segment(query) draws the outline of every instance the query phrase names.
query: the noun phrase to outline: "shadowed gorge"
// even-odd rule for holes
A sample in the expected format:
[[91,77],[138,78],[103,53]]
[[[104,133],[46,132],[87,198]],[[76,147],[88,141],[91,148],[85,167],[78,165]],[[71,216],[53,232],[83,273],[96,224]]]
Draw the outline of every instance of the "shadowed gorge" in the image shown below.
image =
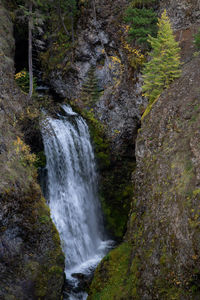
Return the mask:
[[0,300],[181,300],[198,300],[200,295],[200,129],[200,72],[198,67],[200,63],[200,3],[196,0],[61,0],[57,1],[23,0],[0,0]]
[[16,24],[14,27],[15,48],[15,54],[14,58],[15,64],[15,69],[16,73],[20,72],[20,71],[25,69],[28,70],[28,37],[27,26],[22,26],[22,24]]

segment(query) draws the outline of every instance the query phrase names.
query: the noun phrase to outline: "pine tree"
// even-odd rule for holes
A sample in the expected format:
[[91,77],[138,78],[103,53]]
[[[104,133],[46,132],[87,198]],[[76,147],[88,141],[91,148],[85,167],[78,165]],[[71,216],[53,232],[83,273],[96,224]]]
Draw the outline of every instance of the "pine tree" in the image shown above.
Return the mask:
[[151,104],[162,92],[164,88],[168,88],[171,82],[175,79],[179,77],[181,72],[180,69],[180,49],[177,42],[175,40],[171,26],[170,21],[165,10],[162,15],[158,22],[158,34],[156,38],[149,36],[149,41],[152,48],[152,52],[150,53],[151,59],[150,61],[146,63],[143,72],[144,85],[143,86],[144,95],[148,98]]
[[157,25],[156,27],[157,20],[156,13],[152,10],[154,9],[140,8],[134,8],[130,6],[126,10],[124,19],[126,23],[130,24],[130,28],[129,33],[128,31],[130,41],[135,40],[138,44],[143,46],[147,46],[148,44],[147,39],[148,41],[148,35],[156,36],[157,30]]
[[83,84],[82,89],[82,93],[81,98],[85,103],[92,104],[96,102],[96,99],[97,101],[99,97],[98,82],[98,81],[95,75],[95,68],[93,65],[88,72],[87,77],[87,78],[86,82]]

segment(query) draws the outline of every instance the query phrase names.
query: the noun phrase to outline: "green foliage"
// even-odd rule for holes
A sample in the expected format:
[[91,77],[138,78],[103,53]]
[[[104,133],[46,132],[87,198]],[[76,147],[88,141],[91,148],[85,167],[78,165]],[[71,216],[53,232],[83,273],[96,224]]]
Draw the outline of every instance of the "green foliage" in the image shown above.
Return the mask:
[[78,14],[78,10],[77,1],[73,0],[62,0],[60,1],[52,1],[48,13],[48,17],[46,23],[46,28],[45,33],[43,37],[48,45],[46,51],[40,53],[40,57],[42,64],[43,68],[45,72],[44,76],[48,78],[49,73],[56,68],[57,69],[62,70],[62,72],[67,72],[70,70],[74,57],[74,49],[76,45],[76,36],[75,32]]
[[102,207],[107,223],[106,225],[109,232],[110,232],[114,235],[116,239],[121,240],[125,232],[128,219],[128,214],[130,210],[130,205],[134,190],[134,186],[131,182],[131,175],[135,167],[135,162],[131,161],[127,159],[123,158],[123,161],[116,161],[112,163],[111,167],[103,172],[104,176],[101,183],[100,192]]
[[73,15],[74,17],[77,13],[77,1],[75,0],[64,0],[66,1],[61,1],[61,9],[68,12],[68,15]]
[[134,267],[131,273],[129,272],[130,268],[131,254],[132,246],[128,243],[123,243],[115,249],[110,252],[103,260],[95,272],[94,279],[90,288],[88,300],[107,300],[114,299],[118,300],[123,299],[138,299],[136,287],[137,281],[138,281],[137,276],[137,259],[133,260],[132,264]]
[[43,224],[45,224],[50,222],[50,219],[48,215],[43,215],[39,217],[39,221]]
[[89,71],[88,72],[87,77],[88,77],[86,81],[83,85],[82,87],[82,91],[81,100],[82,100],[86,103],[90,104],[90,105],[94,103],[98,100],[100,94],[98,88],[96,75],[95,77],[95,67],[91,67]]
[[113,162],[113,154],[111,151],[110,143],[105,136],[105,132],[106,128],[96,118],[92,109],[89,111],[85,109],[78,109],[74,102],[71,102],[71,106],[77,111],[86,119],[89,126],[91,137],[93,143],[98,166],[102,175],[100,182],[100,198],[104,215],[105,217],[107,230],[117,239],[121,240],[125,232],[128,219],[128,215],[131,201],[134,189],[133,185],[131,182],[131,175],[135,167],[135,162],[129,158],[117,159]]
[[[20,71],[19,73],[15,74],[15,80],[16,82],[23,92],[28,93],[29,91],[29,73],[25,70]],[[37,86],[36,79],[37,78],[33,78],[33,88],[35,92]]]
[[147,46],[148,44],[148,36],[149,34],[153,36],[155,36],[157,32],[157,25],[156,27],[157,20],[156,13],[152,10],[154,9],[141,8],[143,9],[137,8],[132,8],[130,5],[126,10],[124,19],[127,24],[130,24],[130,28],[128,33],[131,41],[134,40],[137,44]]
[[[38,29],[38,32],[46,19],[46,14],[48,7],[47,3],[49,2],[47,1],[46,0],[43,4],[40,0],[28,0],[30,1],[22,0],[18,0],[16,1],[17,7],[16,14],[19,18],[21,20],[24,22],[25,21],[23,20],[28,21],[29,17],[31,17],[33,21],[33,28],[31,29]],[[32,3],[33,7],[33,11],[31,13],[29,10],[29,3]]]
[[[56,41],[52,43],[51,47],[48,48],[46,52],[42,52],[40,53],[40,57],[42,64],[43,68],[45,69],[45,73],[44,75],[48,78],[49,73],[56,68],[58,70],[62,70],[62,72],[66,72],[71,68],[72,54],[72,46],[73,46],[70,40],[70,38],[61,32],[57,33],[57,37]],[[65,57],[66,59],[66,54],[68,55],[68,59],[67,62],[63,63],[64,59]]]
[[180,49],[177,42],[175,40],[169,19],[167,16],[166,11],[164,11],[158,23],[158,34],[156,38],[149,36],[149,41],[152,48],[152,52],[150,53],[151,59],[150,61],[146,63],[143,72],[144,85],[143,86],[144,95],[149,99],[150,103],[157,99],[164,89],[169,87],[170,83],[175,79],[179,77],[181,73],[180,68]]
[[195,46],[199,51],[200,49],[200,28],[198,31],[194,36],[194,42]]
[[37,169],[40,168],[42,168],[46,166],[46,157],[44,153],[44,151],[41,151],[36,154],[37,159],[35,164],[34,164]]
[[57,265],[52,266],[49,270],[49,273],[56,274],[64,275],[63,274],[63,269]]
[[[39,31],[40,33],[40,28],[45,22],[49,22],[52,26],[56,19],[56,32],[58,32],[58,27],[64,26],[65,32],[68,36],[73,29],[72,27],[74,22],[72,19],[76,17],[78,13],[77,2],[76,0],[64,0],[56,1],[48,0],[44,1],[40,0],[16,0],[17,8],[18,6],[17,12],[22,20],[28,18],[30,14],[29,11],[29,3],[32,2],[33,6],[33,11],[31,14],[35,28],[39,27]],[[48,34],[48,32],[45,33]]]
[[132,0],[130,4],[130,7],[135,8],[135,7],[138,8],[145,8],[143,7],[147,8],[151,7],[158,3],[158,0]]

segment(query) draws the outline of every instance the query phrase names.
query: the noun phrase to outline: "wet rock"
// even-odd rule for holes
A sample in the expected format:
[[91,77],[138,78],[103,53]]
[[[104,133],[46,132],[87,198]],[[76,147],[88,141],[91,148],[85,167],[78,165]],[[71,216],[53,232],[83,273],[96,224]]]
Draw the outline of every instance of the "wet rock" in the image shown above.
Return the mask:
[[[60,298],[63,282],[63,277],[64,261],[58,234],[50,218],[49,212],[37,182],[37,174],[34,166],[23,162],[23,151],[16,151],[16,141],[20,141],[27,150],[30,156],[31,155],[23,139],[23,135],[19,127],[20,116],[24,113],[23,109],[27,106],[27,97],[21,93],[14,80],[14,48],[13,27],[10,14],[3,6],[2,1],[0,0],[0,104],[1,108],[0,129],[0,167],[1,172],[0,189],[0,295],[0,299],[17,299],[24,300],[28,299],[33,300],[41,298],[54,300]],[[32,136],[34,141],[34,129]]]
[[[159,288],[169,277],[165,292],[170,299],[170,281],[175,281],[174,290],[181,299],[195,299],[193,292],[189,287],[192,283],[196,288],[196,294],[199,298],[199,283],[194,278],[196,273],[195,267],[199,266],[200,251],[198,234],[199,230],[198,216],[198,206],[200,202],[199,193],[199,166],[200,162],[198,153],[199,135],[198,125],[200,121],[199,106],[198,84],[200,76],[200,72],[195,66],[199,64],[199,57],[183,67],[182,77],[173,84],[168,91],[164,92],[142,124],[141,131],[137,139],[136,151],[137,163],[136,179],[137,199],[132,211],[133,222],[130,217],[127,239],[137,244],[138,238],[132,240],[133,232],[142,225],[142,232],[143,246],[133,247],[140,259],[138,270],[140,274],[140,285],[143,289],[138,288],[139,295],[150,292],[149,299],[161,296]],[[142,248],[152,253],[149,257],[143,252]],[[159,277],[159,286],[155,280],[157,276]],[[153,289],[158,290],[154,295]],[[143,213],[144,203],[146,208]]]
[[[133,148],[138,126],[140,122],[140,109],[141,105],[146,105],[146,100],[141,95],[141,81],[138,76],[137,85],[132,84],[133,75],[129,73],[129,65],[126,52],[122,45],[120,32],[121,28],[122,12],[128,1],[121,0],[116,2],[114,10],[112,0],[107,1],[96,1],[97,19],[95,23],[92,10],[88,7],[85,14],[81,15],[80,19],[78,23],[77,42],[73,64],[73,68],[77,72],[72,74],[71,70],[66,72],[60,71],[54,71],[50,74],[51,80],[50,84],[62,97],[66,97],[76,105],[80,104],[81,108],[93,109],[96,119],[101,121],[106,128],[105,133],[112,144],[112,148],[116,150],[116,156],[121,151],[121,155],[134,154],[129,151],[125,154],[124,149],[127,144],[132,144]],[[95,80],[96,78],[99,94],[98,101],[91,101],[91,103],[85,103],[82,96],[84,90],[84,86],[87,82],[91,68],[95,68]],[[137,77],[136,72],[133,76]]]
[[179,299],[189,300],[200,298],[200,292],[199,272],[200,266],[200,241],[199,237],[200,227],[199,211],[200,201],[200,135],[199,131],[200,117],[200,104],[199,91],[200,71],[196,66],[200,64],[199,57],[184,65],[181,78],[175,81],[168,90],[163,93],[144,120],[137,138],[136,149],[137,168],[134,175],[136,193],[133,200],[128,225],[128,230],[125,236],[125,242],[109,254],[99,265],[91,286],[90,300],[94,300],[97,294],[101,298],[109,294],[110,298],[127,299],[173,299],[174,295]]
[[145,299],[149,300],[160,299],[182,299],[187,300],[200,298],[199,272],[200,268],[200,241],[199,237],[200,229],[199,216],[200,194],[200,136],[199,132],[200,116],[200,104],[199,91],[200,71],[197,67],[200,63],[199,56],[194,59],[194,53],[192,33],[199,27],[198,22],[199,1],[183,1],[160,1],[161,9],[166,8],[175,28],[179,29],[177,37],[181,42],[183,66],[181,78],[175,81],[161,96],[153,106],[151,111],[144,119],[136,141],[136,153],[137,167],[134,173],[135,191],[129,218],[128,227],[124,243],[110,253],[99,265],[92,283],[88,299],[93,300],[96,296],[104,298],[107,294],[112,299]]
[[77,285],[76,291],[78,292],[87,290],[89,287],[93,278],[94,273],[94,269],[91,273],[87,274],[80,273],[76,273],[72,274],[72,277],[76,278],[79,281]]

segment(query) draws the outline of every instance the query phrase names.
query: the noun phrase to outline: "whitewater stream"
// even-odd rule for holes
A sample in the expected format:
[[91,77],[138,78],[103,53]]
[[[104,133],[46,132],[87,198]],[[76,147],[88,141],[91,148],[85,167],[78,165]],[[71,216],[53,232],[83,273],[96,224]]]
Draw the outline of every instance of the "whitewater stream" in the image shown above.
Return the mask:
[[72,111],[71,107],[63,105],[62,107],[64,111],[64,116],[58,115],[58,118],[48,117],[42,130],[45,153],[47,161],[47,182],[46,197],[48,200],[52,219],[56,226],[60,235],[63,251],[65,255],[65,272],[67,280],[71,287],[71,291],[67,294],[65,299],[75,300],[78,299],[83,300],[87,299],[87,294],[83,291],[78,290],[79,282],[76,275],[80,274],[89,275],[99,262],[112,246],[112,241],[107,239],[103,225],[101,210],[98,198],[98,183],[96,169],[95,159],[87,124],[79,115]]

